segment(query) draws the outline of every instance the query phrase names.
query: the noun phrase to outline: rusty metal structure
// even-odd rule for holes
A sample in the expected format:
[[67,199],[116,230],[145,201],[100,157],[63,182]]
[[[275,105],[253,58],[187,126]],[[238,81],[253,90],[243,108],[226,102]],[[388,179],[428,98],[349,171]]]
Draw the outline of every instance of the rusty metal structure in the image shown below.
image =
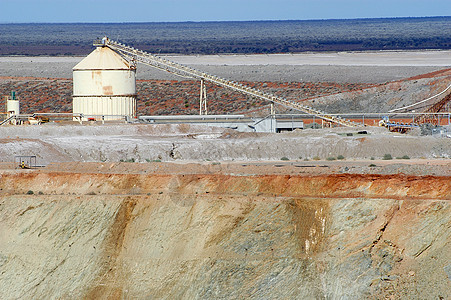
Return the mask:
[[414,123],[419,124],[423,124],[427,123],[435,125],[440,125],[440,115],[436,113],[438,113],[448,111],[450,111],[451,99],[451,93],[449,93],[449,94],[439,101],[427,108],[424,112],[424,113],[428,113],[417,116],[414,120]]
[[[450,108],[451,100],[451,92],[447,92],[451,89],[451,84],[448,87],[439,93],[421,101],[399,108],[394,109],[389,112],[392,113],[399,111],[411,112],[415,112],[415,109],[421,109],[422,113],[415,113],[415,117],[413,118],[411,123],[401,123],[391,122],[388,117],[383,117],[379,124],[381,126],[387,127],[391,131],[405,133],[413,128],[418,127],[423,124],[428,124],[436,126],[440,126],[443,119],[447,115],[449,125],[450,120],[451,106]],[[445,94],[445,96],[432,104],[424,104],[429,102],[433,99],[442,95]]]

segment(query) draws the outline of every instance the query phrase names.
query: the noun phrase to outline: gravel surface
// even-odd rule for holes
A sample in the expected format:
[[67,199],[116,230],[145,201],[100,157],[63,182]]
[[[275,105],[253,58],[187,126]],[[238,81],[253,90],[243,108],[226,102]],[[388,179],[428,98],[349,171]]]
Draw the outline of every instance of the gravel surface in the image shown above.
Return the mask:
[[[337,128],[316,130],[310,129],[288,133],[273,134],[259,133],[240,133],[233,130],[205,126],[175,125],[100,125],[96,126],[80,125],[53,126],[49,124],[41,126],[7,126],[0,128],[0,162],[13,162],[15,155],[36,155],[39,163],[45,165],[57,162],[95,162],[102,163],[137,162],[146,164],[157,161],[183,163],[202,162],[208,165],[212,162],[242,162],[250,167],[249,174],[265,174],[278,165],[276,173],[285,172],[310,172],[315,166],[314,173],[379,173],[385,174],[408,173],[416,175],[450,175],[451,139],[445,137],[435,136],[402,135],[388,132],[385,128],[373,127],[364,127],[368,134],[357,134],[360,129]],[[385,154],[391,154],[393,158],[408,155],[409,159],[390,160],[390,164],[381,161]],[[442,159],[438,167],[430,167],[426,159]],[[336,161],[340,154],[347,161]],[[420,159],[412,164],[410,159]],[[284,171],[285,166],[292,171]],[[328,166],[322,169],[321,165]]]
[[[365,52],[331,53],[282,54],[270,55],[221,55],[199,56],[167,56],[168,59],[223,77],[234,80],[259,81],[289,81],[334,82],[381,83],[400,79],[439,70],[450,66],[451,51],[413,51],[411,52]],[[5,76],[14,76],[54,78],[72,78],[72,68],[84,57],[0,57],[0,75]],[[141,64],[138,68],[138,79],[171,79],[180,80],[181,78]]]

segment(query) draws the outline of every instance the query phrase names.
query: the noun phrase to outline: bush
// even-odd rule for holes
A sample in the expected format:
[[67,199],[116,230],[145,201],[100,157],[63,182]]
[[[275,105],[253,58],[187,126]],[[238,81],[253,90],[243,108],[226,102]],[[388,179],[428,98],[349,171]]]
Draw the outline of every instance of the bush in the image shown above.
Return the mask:
[[334,157],[327,157],[328,162],[329,161],[333,161],[337,159]]
[[407,155],[405,155],[401,157],[396,157],[396,159],[409,159],[411,158]]
[[390,155],[392,154],[384,154],[383,159],[384,160],[391,160],[394,158]]
[[375,160],[375,158],[373,157],[371,157],[370,160]]
[[43,195],[44,193],[41,191],[38,192],[39,195]]
[[29,192],[28,190],[26,194],[31,195],[35,193],[31,190],[29,190]]
[[314,158],[313,156],[313,160],[317,161],[321,159],[320,158],[319,156],[315,156]]
[[286,157],[283,157],[279,160],[286,161],[290,160]]
[[376,165],[374,164],[370,164],[369,167],[376,167]]
[[133,158],[129,158],[131,159],[124,159],[126,160],[121,159],[120,162],[129,162],[127,163],[135,162],[135,159]]
[[346,158],[342,155],[338,155],[337,158],[338,160],[342,160]]

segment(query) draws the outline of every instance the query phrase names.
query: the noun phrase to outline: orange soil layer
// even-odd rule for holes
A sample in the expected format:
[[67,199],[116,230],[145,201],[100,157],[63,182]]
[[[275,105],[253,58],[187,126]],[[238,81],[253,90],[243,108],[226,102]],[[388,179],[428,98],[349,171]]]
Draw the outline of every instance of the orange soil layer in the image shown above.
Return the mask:
[[345,198],[384,198],[408,200],[413,199],[434,199],[451,200],[451,181],[449,177],[431,176],[380,175],[370,175],[348,174],[312,176],[271,175],[251,176],[237,176],[217,174],[177,175],[111,174],[68,173],[32,173],[4,174],[0,175],[0,192],[8,194],[24,194],[30,190],[47,194],[120,194],[141,194],[166,193],[199,195],[207,193],[221,195],[229,194],[298,197]]
[[440,70],[437,71],[419,75],[415,76],[405,79],[403,80],[416,80],[426,78],[432,78],[442,76],[450,76],[451,74],[451,68],[446,69]]

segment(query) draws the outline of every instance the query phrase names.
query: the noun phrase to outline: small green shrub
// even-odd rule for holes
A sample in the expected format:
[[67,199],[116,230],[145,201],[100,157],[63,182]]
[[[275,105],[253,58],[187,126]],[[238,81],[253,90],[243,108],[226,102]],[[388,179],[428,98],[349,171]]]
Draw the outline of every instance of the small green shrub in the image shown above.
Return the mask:
[[304,161],[309,161],[309,159],[307,158],[305,158]]
[[400,158],[402,159],[409,159],[411,158],[407,155],[405,155]]
[[338,155],[337,158],[338,160],[342,160],[346,158],[342,155]]
[[327,157],[328,162],[329,161],[333,161],[337,159],[334,157]]
[[286,161],[290,160],[286,157],[283,157],[279,160]]
[[131,159],[127,159],[123,160],[125,159],[120,159],[120,162],[130,162],[128,163],[133,162],[135,162],[135,159],[133,158],[129,158]]
[[394,158],[390,155],[392,154],[384,154],[383,159],[384,160],[391,160]]
[[373,157],[371,157],[370,160],[375,160],[375,158]]
[[317,161],[321,159],[320,158],[319,156],[315,156],[314,158],[313,156],[313,160]]
[[26,194],[31,195],[35,193],[31,190],[29,190],[29,192],[28,190]]
[[41,191],[38,192],[39,195],[43,195],[44,193]]
[[376,167],[376,165],[374,164],[370,164],[369,167]]
[[149,159],[145,159],[147,163],[148,161],[148,163],[155,162],[161,162],[161,159],[157,159],[153,160]]
[[220,165],[222,163],[218,162],[213,162],[212,165]]

